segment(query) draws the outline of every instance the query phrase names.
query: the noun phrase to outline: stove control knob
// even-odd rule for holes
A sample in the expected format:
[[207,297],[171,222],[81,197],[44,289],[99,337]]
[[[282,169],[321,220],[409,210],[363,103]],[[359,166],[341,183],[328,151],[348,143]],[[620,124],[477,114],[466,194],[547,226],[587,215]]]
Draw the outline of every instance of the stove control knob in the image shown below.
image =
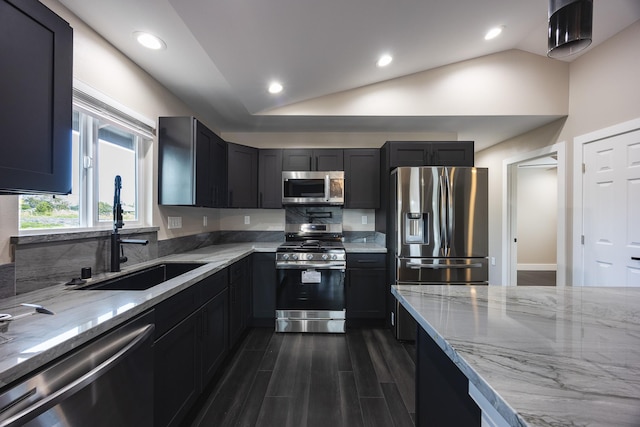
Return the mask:
[[297,260],[298,259],[298,255],[297,254],[293,254],[292,256],[291,254],[291,258],[294,260]]
[[331,259],[333,260],[337,260],[337,256],[338,255],[334,254],[332,256],[331,254]]
[[289,259],[289,254],[286,254],[286,253],[282,255],[282,259],[287,260]]
[[310,253],[306,255],[306,259],[308,260],[312,260],[313,258],[313,254]]
[[329,259],[329,255],[327,254],[323,254],[322,257],[323,260],[327,260]]

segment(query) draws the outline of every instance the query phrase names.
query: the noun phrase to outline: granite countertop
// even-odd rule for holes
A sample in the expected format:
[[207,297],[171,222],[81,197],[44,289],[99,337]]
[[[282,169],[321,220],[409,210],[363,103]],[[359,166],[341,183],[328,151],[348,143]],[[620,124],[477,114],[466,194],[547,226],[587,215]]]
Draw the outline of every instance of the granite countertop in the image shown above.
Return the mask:
[[[0,313],[6,313],[16,317],[24,314],[33,313],[10,321],[8,331],[0,333],[0,387],[17,379],[156,305],[169,297],[234,263],[253,252],[274,252],[281,242],[256,242],[214,245],[183,253],[155,259],[151,261],[130,266],[123,265],[122,272],[95,275],[90,281],[96,282],[162,262],[202,262],[206,264],[180,276],[143,291],[79,291],[61,283],[36,291],[0,300]],[[345,243],[346,252],[387,252],[384,247],[371,243]],[[36,314],[32,308],[22,307],[22,303],[40,304],[56,315]]]
[[393,294],[511,426],[640,426],[640,288],[542,287],[524,287],[408,286],[392,286]]

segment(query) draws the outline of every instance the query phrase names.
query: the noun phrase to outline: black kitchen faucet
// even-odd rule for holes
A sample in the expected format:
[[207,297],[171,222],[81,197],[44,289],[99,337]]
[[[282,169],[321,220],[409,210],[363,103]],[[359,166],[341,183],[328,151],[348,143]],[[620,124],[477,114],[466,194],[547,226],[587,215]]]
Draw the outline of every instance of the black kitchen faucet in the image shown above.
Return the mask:
[[144,245],[148,244],[148,240],[138,239],[121,239],[118,230],[124,226],[122,214],[122,207],[120,199],[120,191],[122,187],[122,181],[120,176],[116,174],[115,179],[114,199],[113,210],[113,230],[111,236],[111,272],[120,272],[120,264],[125,262],[129,259],[124,254],[123,244],[135,244]]

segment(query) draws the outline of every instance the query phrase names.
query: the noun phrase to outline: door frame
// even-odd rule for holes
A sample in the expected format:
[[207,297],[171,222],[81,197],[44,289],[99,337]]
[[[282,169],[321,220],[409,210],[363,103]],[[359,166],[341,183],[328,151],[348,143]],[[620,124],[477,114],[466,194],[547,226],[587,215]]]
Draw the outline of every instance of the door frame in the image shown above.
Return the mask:
[[584,269],[583,218],[584,217],[583,194],[583,181],[584,177],[583,170],[585,145],[600,140],[640,130],[640,118],[635,119],[575,137],[573,141],[573,228],[572,232],[573,238],[573,244],[572,249],[573,257],[572,276],[573,286],[584,286],[584,281],[583,273]]
[[567,222],[566,195],[566,155],[565,142],[559,142],[555,144],[509,158],[503,160],[503,173],[502,234],[503,238],[502,245],[502,286],[517,286],[517,266],[516,251],[513,245],[514,238],[516,238],[517,212],[517,169],[519,164],[538,158],[553,155],[557,155],[557,224],[556,287],[564,287],[566,283],[567,257],[566,244],[566,226]]

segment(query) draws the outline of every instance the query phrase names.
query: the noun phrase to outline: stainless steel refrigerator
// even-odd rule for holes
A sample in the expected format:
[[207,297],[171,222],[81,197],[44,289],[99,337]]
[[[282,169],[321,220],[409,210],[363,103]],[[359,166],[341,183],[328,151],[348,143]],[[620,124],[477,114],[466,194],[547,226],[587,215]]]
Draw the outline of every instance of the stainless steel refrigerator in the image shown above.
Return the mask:
[[[395,203],[391,232],[394,236],[391,250],[395,253],[395,270],[394,279],[396,284],[428,285],[486,285],[488,281],[488,170],[484,168],[462,167],[399,167],[391,172],[390,196]],[[403,340],[415,340],[416,325],[412,318],[400,304],[396,302],[393,319],[396,338]]]

